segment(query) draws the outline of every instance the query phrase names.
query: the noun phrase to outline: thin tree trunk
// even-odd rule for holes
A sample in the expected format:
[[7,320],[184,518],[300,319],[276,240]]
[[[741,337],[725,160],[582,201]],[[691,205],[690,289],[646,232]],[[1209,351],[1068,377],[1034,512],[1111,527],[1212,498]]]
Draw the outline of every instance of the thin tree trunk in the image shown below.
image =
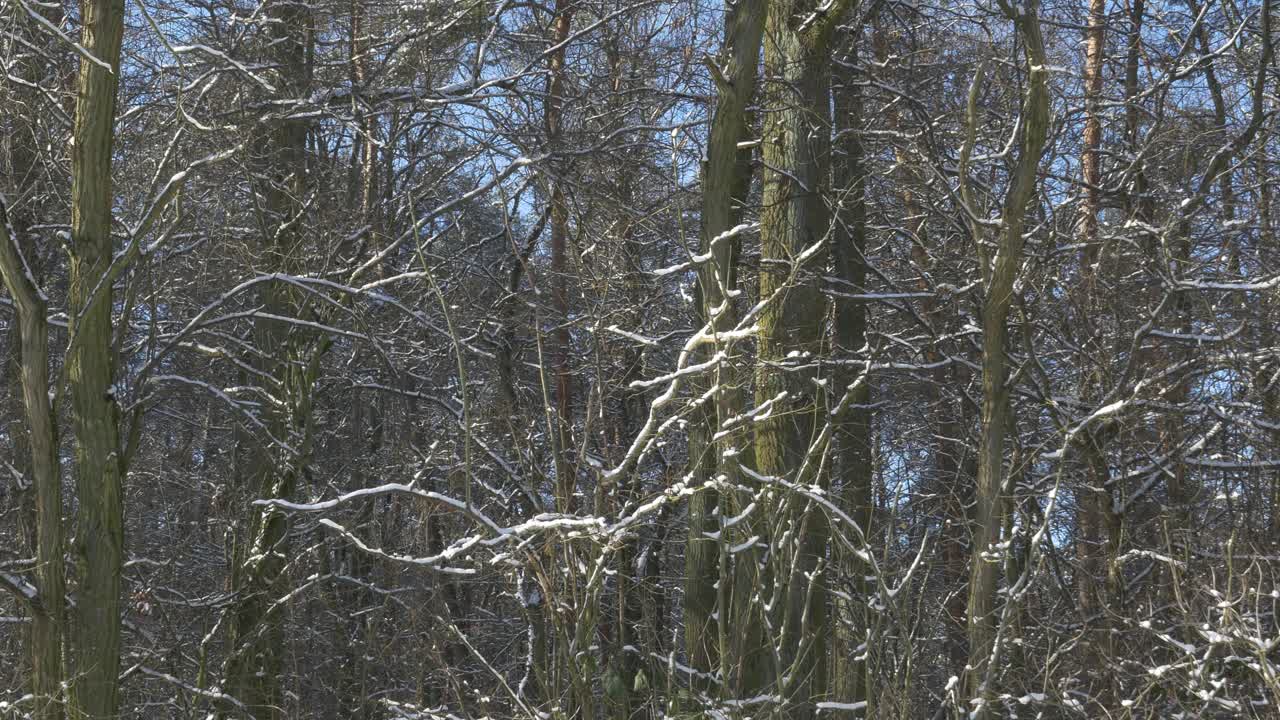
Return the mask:
[[[937,413],[936,428],[928,432],[932,439],[930,485],[943,500],[943,524],[939,541],[946,598],[944,602],[944,646],[951,668],[962,668],[967,660],[967,575],[970,535],[968,506],[972,503],[976,463],[972,454],[964,452],[968,413],[965,406],[957,407],[948,404],[944,386],[963,387],[968,383],[968,369],[963,365],[949,367],[941,364],[945,357],[937,340],[929,340],[924,349],[924,361],[935,368],[928,373],[933,378],[923,384],[923,392],[931,410]],[[899,144],[894,145],[895,168],[894,175],[911,239],[911,257],[921,273],[916,285],[918,291],[931,294],[921,300],[921,313],[932,325],[931,336],[935,338],[947,332],[950,318],[941,315],[942,305],[931,291],[928,275],[934,263],[930,253],[933,241],[926,223],[927,213],[913,189],[920,184],[920,175],[912,158]],[[878,25],[873,31],[873,45],[877,61],[883,64],[890,59],[890,49],[886,32]],[[902,122],[896,104],[890,104],[884,115],[888,127],[895,132],[902,132]]]
[[[731,232],[741,217],[741,210],[751,186],[750,154],[739,147],[749,132],[748,104],[754,95],[765,14],[764,0],[744,0],[726,7],[723,47],[712,76],[717,78],[717,95],[702,178],[702,220],[700,252],[711,254],[711,262],[699,268],[699,319],[711,323],[716,336],[734,327],[736,315],[731,297],[737,286],[737,260],[741,239]],[[724,510],[741,504],[730,494],[705,489],[690,498],[686,567],[684,616],[686,649],[690,667],[697,672],[690,685],[705,692],[713,689],[707,679],[725,663],[734,664],[725,627],[732,616],[728,600],[736,583],[721,552],[726,539],[717,535],[720,528],[716,510],[724,502]],[[702,479],[723,475],[728,483],[738,476],[740,457],[726,457],[723,450],[745,444],[740,432],[716,435],[742,408],[742,390],[732,356],[716,364],[714,408],[704,411],[690,438],[695,477]],[[762,638],[759,623],[739,628],[754,639],[746,644],[759,647]],[[712,620],[719,604],[719,621]]]
[[[568,291],[569,280],[568,257],[569,211],[562,177],[552,177],[550,184],[550,224],[552,292],[555,309],[556,331],[552,334],[551,350],[555,383],[556,420],[555,431],[558,436],[556,459],[557,501],[560,512],[568,512],[573,508],[576,483],[573,436],[573,381],[570,361],[571,345]],[[559,150],[563,136],[566,48],[575,9],[575,0],[556,0],[551,39],[554,49],[548,57],[548,87],[544,110],[544,119],[548,145],[554,150]]]
[[[966,669],[965,699],[978,701],[972,716],[979,720],[988,716],[993,689],[989,680],[999,663],[999,648],[994,645],[996,633],[995,601],[1000,567],[997,547],[1007,506],[1003,467],[1005,438],[1008,424],[1007,347],[1007,321],[1014,285],[1021,262],[1026,209],[1036,190],[1040,159],[1046,142],[1049,118],[1049,99],[1046,81],[1047,69],[1035,2],[1004,7],[1022,39],[1029,71],[1029,86],[1023,106],[1020,154],[1005,197],[1000,232],[994,258],[986,258],[979,243],[985,289],[982,311],[982,406],[974,537],[970,570],[968,614],[969,658]],[[976,117],[969,117],[971,134]]]
[[[837,345],[844,360],[852,360],[865,350],[868,315],[866,302],[843,295],[865,291],[867,273],[866,182],[865,155],[859,134],[863,111],[861,91],[850,71],[843,79],[843,83],[833,89],[836,138],[834,180],[839,195],[832,250],[836,276],[846,283],[835,302],[835,322]],[[854,659],[859,655],[865,657],[873,650],[858,651],[865,638],[868,566],[851,553],[842,552],[841,573],[849,579],[856,601],[835,600],[833,608],[837,615],[833,632],[832,661],[832,696],[840,702],[853,703],[872,700],[866,660]],[[873,478],[870,385],[863,381],[851,407],[840,417],[832,420],[836,423],[837,474],[844,479],[841,492],[844,508],[867,536],[871,536]],[[834,387],[841,390],[852,386],[860,372],[845,364]],[[845,65],[852,67],[858,63],[858,37],[855,33]],[[875,707],[869,703],[862,716],[875,717]],[[854,623],[848,628],[842,620]]]
[[[245,529],[237,536],[230,584],[237,600],[230,612],[228,657],[224,671],[224,688],[258,719],[286,717],[281,684],[285,646],[283,622],[286,609],[278,604],[286,592],[284,570],[289,559],[288,520],[279,509],[252,506]],[[238,442],[249,447],[241,482],[250,499],[291,499],[309,453],[310,395],[322,349],[303,349],[301,340],[291,339],[289,324],[276,319],[255,320],[254,341],[263,353],[262,370],[277,378],[280,404],[268,414],[266,425],[275,438],[303,437],[295,455],[277,457],[268,438],[239,438]],[[304,237],[299,215],[306,190],[306,120],[273,120],[257,144],[252,166],[256,193],[261,196],[263,249],[275,269],[286,270]],[[273,55],[285,93],[304,98],[307,81],[306,37],[310,11],[297,5],[272,8]],[[297,312],[288,290],[272,286],[264,292],[266,309],[271,315],[288,316]]]
[[1154,199],[1148,194],[1148,184],[1140,152],[1141,112],[1138,104],[1140,88],[1139,83],[1140,58],[1142,51],[1142,33],[1145,11],[1145,0],[1130,0],[1130,25],[1127,37],[1124,86],[1125,108],[1125,136],[1128,153],[1134,160],[1132,191],[1126,200],[1128,214],[1148,223],[1154,215]]
[[[550,287],[553,305],[552,320],[554,329],[538,362],[549,362],[550,373],[542,372],[543,395],[554,466],[554,500],[556,512],[569,513],[576,509],[577,471],[574,454],[573,427],[574,387],[571,366],[572,338],[569,328],[569,211],[561,165],[547,174],[547,212],[550,234]],[[542,693],[533,698],[534,702],[559,704],[568,715],[584,712],[592,704],[581,690],[584,684],[577,658],[573,657],[572,636],[563,626],[556,612],[556,593],[572,589],[556,586],[562,576],[551,569],[572,566],[573,548],[552,540],[544,546],[548,571],[538,577],[546,598],[540,605],[527,604],[530,613],[542,613],[541,619],[531,618],[530,631],[532,672],[527,675],[538,683],[525,689]],[[563,150],[567,45],[576,8],[576,0],[555,0],[551,10],[546,93],[542,109],[546,146],[552,154]],[[594,615],[588,620],[585,611],[579,625],[595,624]]]
[[[62,478],[58,458],[57,420],[49,393],[48,302],[38,285],[40,266],[36,242],[26,233],[37,217],[29,199],[26,212],[10,214],[0,197],[0,275],[13,300],[17,322],[11,325],[11,361],[6,364],[4,381],[8,381],[10,371],[17,381],[9,384],[11,397],[22,394],[22,411],[15,407],[8,432],[14,445],[13,465],[32,481],[30,488],[22,494],[24,526],[36,561],[34,583],[36,602],[29,605],[30,618],[29,647],[33,717],[37,720],[61,720],[65,714],[63,644],[66,631],[64,541],[62,521]],[[14,137],[11,141],[10,167],[22,193],[27,193],[39,178],[38,119],[29,116],[21,128],[32,135],[27,142]],[[38,92],[34,91],[47,56],[33,55],[25,61],[19,60],[11,71],[33,85],[29,88],[18,86],[13,91],[14,100],[39,103]],[[34,19],[18,22],[26,42],[43,42],[45,49],[53,50],[53,42]],[[55,11],[38,5],[34,10],[48,20]],[[24,252],[22,237],[31,238]]]
[[[1075,291],[1076,327],[1080,330],[1082,352],[1076,363],[1081,374],[1080,400],[1088,406],[1102,387],[1101,360],[1103,348],[1100,341],[1102,313],[1097,294],[1097,282],[1101,252],[1099,221],[1102,176],[1101,169],[1102,124],[1101,107],[1105,50],[1106,0],[1089,0],[1084,72],[1085,116],[1081,161],[1083,188],[1079,233],[1081,243],[1079,284]],[[1114,588],[1109,570],[1114,550],[1111,529],[1114,524],[1112,494],[1104,436],[1090,431],[1083,440],[1082,452],[1086,458],[1088,485],[1079,492],[1076,543],[1082,578],[1076,583],[1081,615],[1090,631],[1089,641],[1098,673],[1099,701],[1103,707],[1110,707],[1115,675],[1108,670],[1113,654],[1112,639],[1109,617]]]
[[60,720],[63,716],[62,684],[63,680],[62,651],[65,614],[65,580],[63,554],[61,476],[57,455],[57,435],[49,389],[47,300],[36,284],[4,205],[0,199],[0,274],[14,302],[18,317],[20,384],[25,412],[25,430],[35,502],[35,597],[28,603],[31,619],[30,646],[34,716],[38,720]]

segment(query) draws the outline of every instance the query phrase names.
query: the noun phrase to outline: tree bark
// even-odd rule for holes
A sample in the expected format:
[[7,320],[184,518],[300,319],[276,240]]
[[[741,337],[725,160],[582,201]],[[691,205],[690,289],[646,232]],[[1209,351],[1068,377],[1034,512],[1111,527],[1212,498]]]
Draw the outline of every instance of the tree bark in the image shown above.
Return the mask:
[[[866,179],[865,155],[860,136],[863,111],[861,92],[852,72],[845,74],[843,83],[833,88],[834,125],[836,141],[833,177],[838,196],[832,248],[835,275],[845,283],[835,301],[835,329],[839,360],[869,359],[865,353],[868,316],[866,301],[844,296],[865,291],[867,274]],[[866,600],[870,585],[865,581],[869,568],[853,554],[841,550],[841,569],[857,599],[853,602],[838,599],[832,602],[836,615],[833,631],[831,686],[833,698],[846,704],[871,700],[867,661],[854,659],[860,654],[866,657],[871,647],[860,653],[858,649],[866,639]],[[844,480],[840,495],[845,509],[869,538],[871,533],[874,466],[872,460],[872,418],[869,383],[863,381],[853,399],[853,405],[831,422],[835,423],[836,474]],[[848,364],[837,367],[835,388],[842,391],[854,385],[861,371]],[[855,34],[844,67],[855,67],[858,61],[859,37]],[[875,708],[869,703],[862,716],[875,717]],[[842,620],[853,623],[848,628]]]
[[[550,182],[550,229],[552,292],[555,309],[556,329],[552,336],[551,351],[555,381],[556,423],[556,460],[557,502],[560,512],[569,512],[574,505],[577,469],[574,459],[573,426],[573,381],[570,363],[571,343],[568,290],[569,282],[568,256],[569,212],[563,178],[554,176]],[[575,9],[575,0],[555,0],[551,40],[553,48],[548,57],[548,83],[544,117],[548,145],[555,151],[559,149],[563,139],[566,46]]]
[[[12,299],[17,322],[12,324],[8,350],[12,353],[1,381],[17,378],[10,386],[11,399],[21,393],[22,410],[15,407],[5,419],[14,449],[13,466],[30,479],[30,487],[22,495],[24,527],[36,560],[34,575],[36,602],[30,604],[29,652],[34,719],[59,720],[65,716],[63,645],[66,631],[64,539],[62,519],[62,475],[59,464],[57,419],[50,395],[48,301],[38,284],[41,264],[34,236],[27,229],[37,221],[40,176],[39,123],[34,113],[19,113],[25,122],[17,126],[29,139],[10,138],[10,169],[20,186],[12,189],[28,197],[24,211],[10,213],[0,196],[0,276]],[[9,71],[32,85],[15,87],[9,97],[16,107],[34,108],[41,101],[37,89],[48,55],[33,54]],[[35,19],[17,20],[22,41],[52,52],[56,42],[40,29]],[[54,10],[38,6],[33,11],[53,22]],[[25,252],[21,239],[29,238]]]
[[[1089,0],[1084,71],[1085,115],[1081,159],[1083,194],[1080,213],[1079,237],[1081,242],[1079,283],[1074,292],[1075,326],[1080,329],[1082,351],[1076,361],[1080,376],[1080,400],[1088,408],[1102,388],[1102,344],[1100,340],[1103,309],[1098,301],[1097,288],[1101,250],[1098,215],[1101,211],[1101,164],[1102,126],[1101,108],[1105,52],[1106,0]],[[1099,702],[1104,708],[1111,705],[1114,675],[1107,669],[1114,653],[1109,618],[1116,584],[1111,571],[1118,518],[1114,516],[1110,473],[1108,467],[1104,434],[1090,431],[1082,441],[1088,485],[1079,491],[1076,546],[1082,577],[1077,584],[1081,615],[1086,626],[1091,628],[1089,641],[1098,672]]]
[[[285,569],[289,559],[288,519],[279,509],[251,506],[233,549],[231,588],[237,594],[228,625],[228,655],[224,670],[224,689],[258,719],[286,717],[280,681],[286,640],[283,631],[285,609],[278,604],[287,591]],[[261,351],[260,369],[279,381],[264,391],[278,395],[278,403],[266,413],[265,424],[274,438],[292,438],[296,452],[282,458],[269,437],[249,437],[243,430],[238,440],[246,466],[238,470],[246,500],[292,498],[309,455],[311,391],[325,343],[309,348],[306,341],[292,336],[289,325],[282,320],[255,319],[254,342]],[[255,194],[261,197],[260,216],[263,250],[272,270],[288,272],[306,235],[302,232],[302,200],[307,191],[306,168],[307,120],[270,118],[255,146],[250,163]],[[270,6],[272,46],[271,53],[283,91],[294,97],[305,97],[308,75],[306,45],[309,10],[299,5]],[[287,317],[299,311],[290,291],[270,285],[264,292],[267,313]]]

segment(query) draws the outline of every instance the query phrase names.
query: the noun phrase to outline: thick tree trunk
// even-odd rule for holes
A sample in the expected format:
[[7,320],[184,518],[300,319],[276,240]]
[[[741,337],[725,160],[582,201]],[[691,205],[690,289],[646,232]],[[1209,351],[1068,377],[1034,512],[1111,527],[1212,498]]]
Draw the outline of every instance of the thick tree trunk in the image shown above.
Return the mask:
[[122,478],[124,471],[120,442],[114,376],[115,365],[112,338],[112,287],[101,283],[114,256],[111,234],[113,130],[124,14],[124,0],[88,0],[82,4],[82,46],[113,70],[83,59],[80,64],[72,154],[72,238],[68,308],[71,347],[66,362],[71,392],[76,451],[78,507],[76,540],[73,550],[78,566],[76,602],[70,634],[69,709],[72,718],[112,718],[117,714],[121,618],[121,569],[123,550]]
[[[826,316],[820,276],[825,269],[831,220],[825,193],[830,188],[830,98],[829,77],[831,31],[848,9],[842,2],[817,14],[812,3],[777,0],[769,4],[764,33],[764,71],[768,81],[764,92],[762,147],[764,174],[761,222],[760,298],[769,300],[759,319],[756,404],[775,403],[770,415],[757,421],[754,447],[757,472],[767,479],[777,478],[805,486],[828,487],[829,477],[818,470],[821,458],[809,456],[809,445],[825,416],[826,402],[814,380]],[[815,702],[826,696],[828,616],[825,563],[830,530],[826,513],[800,496],[783,496],[775,486],[766,495],[777,507],[773,519],[773,583],[777,583],[770,624],[778,634],[776,669],[768,657],[744,658],[742,693],[751,694],[775,682],[788,718],[810,718],[816,711]]]

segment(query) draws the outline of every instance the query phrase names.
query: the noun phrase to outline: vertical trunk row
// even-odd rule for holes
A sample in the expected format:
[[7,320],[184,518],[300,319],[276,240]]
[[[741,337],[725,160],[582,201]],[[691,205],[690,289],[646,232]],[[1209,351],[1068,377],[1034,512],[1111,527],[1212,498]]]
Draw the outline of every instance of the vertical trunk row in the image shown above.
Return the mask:
[[997,546],[1008,505],[1003,466],[1005,438],[1009,423],[1006,350],[1008,335],[1007,321],[1015,281],[1021,264],[1026,209],[1035,192],[1049,121],[1049,101],[1045,53],[1034,2],[1002,5],[1021,37],[1028,66],[1028,90],[1022,107],[1020,155],[1008,183],[994,257],[988,257],[977,237],[985,291],[981,314],[982,330],[982,400],[974,535],[970,571],[968,614],[969,656],[965,674],[965,698],[978,701],[973,715],[980,720],[988,715],[991,693],[990,672],[999,666],[999,649],[994,643],[997,630],[995,601],[997,592],[1000,552]]

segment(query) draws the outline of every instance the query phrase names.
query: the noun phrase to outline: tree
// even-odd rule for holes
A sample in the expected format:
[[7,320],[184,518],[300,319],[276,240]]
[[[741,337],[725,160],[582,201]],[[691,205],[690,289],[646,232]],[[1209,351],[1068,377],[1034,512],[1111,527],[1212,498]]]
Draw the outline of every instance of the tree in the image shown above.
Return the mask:
[[[328,339],[317,342],[293,328],[287,318],[308,314],[306,306],[286,284],[274,282],[263,286],[263,312],[254,319],[253,342],[260,354],[255,370],[272,408],[264,413],[267,441],[246,429],[240,454],[237,480],[247,498],[290,499],[308,468],[313,443],[312,394]],[[253,717],[285,717],[280,679],[283,672],[283,599],[289,587],[285,571],[291,546],[286,515],[272,507],[254,506],[236,532],[230,587],[237,597],[228,614],[228,649],[223,686]],[[249,149],[248,169],[257,207],[262,254],[271,271],[288,274],[296,268],[296,257],[303,251],[307,216],[308,177],[306,120],[290,118],[287,106],[281,117],[267,117]],[[273,83],[287,99],[308,96],[307,42],[305,30],[312,22],[305,8],[277,3],[268,7],[267,57],[276,69]]]
[[[123,551],[122,479],[127,461],[119,429],[111,288],[118,274],[111,233],[113,130],[123,27],[123,3],[104,0],[83,4],[81,48],[89,56],[80,63],[72,144],[68,311],[68,346],[64,369],[70,390],[75,441],[77,518],[73,553],[76,560],[76,593],[66,637],[68,646],[67,711],[72,718],[106,718],[117,714],[121,621],[120,606]],[[6,212],[1,208],[4,230],[0,234],[0,268],[19,314],[23,364],[22,386],[28,425],[32,472],[37,496],[36,585],[15,581],[33,616],[32,648],[33,688],[40,717],[60,717],[64,598],[61,486],[53,408],[60,390],[49,391],[47,300],[32,274]]]
[[[714,406],[697,412],[697,426],[691,430],[689,455],[693,477],[706,484],[689,499],[689,511],[684,612],[686,653],[694,674],[690,684],[706,693],[714,688],[706,681],[718,672],[723,683],[746,651],[759,652],[761,625],[751,622],[750,595],[753,579],[750,569],[731,570],[722,518],[739,516],[749,504],[737,487],[741,475],[736,454],[749,451],[743,431],[730,428],[743,409],[743,384],[734,350],[733,334],[738,330],[735,296],[740,292],[737,279],[742,235],[748,228],[740,222],[752,183],[749,150],[743,151],[752,125],[747,108],[754,96],[766,5],[755,1],[736,4],[725,14],[723,44],[718,58],[705,58],[715,81],[716,99],[702,172],[700,255],[708,258],[698,269],[696,319],[707,326],[714,342],[699,355],[703,362],[714,362],[716,369],[710,380]],[[751,628],[746,641],[729,637],[730,624]],[[739,531],[732,534],[745,540],[751,534]]]
[[[1011,488],[1006,484],[1004,443],[1010,420],[1007,367],[1008,317],[1023,250],[1026,208],[1036,190],[1039,166],[1049,130],[1049,99],[1047,87],[1047,62],[1035,4],[1014,6],[1001,4],[1006,16],[1014,23],[1022,41],[1028,69],[1028,85],[1021,118],[1018,161],[1009,180],[994,253],[987,248],[979,223],[972,224],[981,264],[984,295],[982,306],[982,406],[973,551],[970,568],[968,615],[969,639],[969,660],[966,666],[966,699],[978,700],[977,717],[985,717],[990,710],[992,669],[999,663],[1001,648],[997,640],[995,601],[999,556],[991,557],[1004,526]],[[970,93],[969,136],[960,157],[961,195],[966,194],[964,173],[977,123],[974,96],[981,83],[981,70]],[[965,210],[976,217],[971,207]]]
[[[824,195],[829,185],[830,152],[828,123],[830,45],[835,26],[842,21],[849,3],[837,3],[829,8],[790,2],[771,2],[765,20],[762,152],[763,182],[759,292],[764,307],[759,320],[756,404],[775,403],[780,406],[757,426],[753,447],[757,473],[768,480],[786,478],[799,485],[830,486],[820,459],[807,452],[824,404],[811,365],[819,355],[825,311],[816,270],[825,266],[830,218]],[[826,695],[826,632],[828,602],[822,583],[829,532],[827,516],[801,498],[791,497],[771,519],[778,533],[772,562],[773,600],[781,612],[765,621],[780,637],[776,683],[785,703],[802,717],[813,716],[813,701]],[[743,691],[748,693],[760,687],[748,669]],[[764,497],[777,497],[773,488]]]

